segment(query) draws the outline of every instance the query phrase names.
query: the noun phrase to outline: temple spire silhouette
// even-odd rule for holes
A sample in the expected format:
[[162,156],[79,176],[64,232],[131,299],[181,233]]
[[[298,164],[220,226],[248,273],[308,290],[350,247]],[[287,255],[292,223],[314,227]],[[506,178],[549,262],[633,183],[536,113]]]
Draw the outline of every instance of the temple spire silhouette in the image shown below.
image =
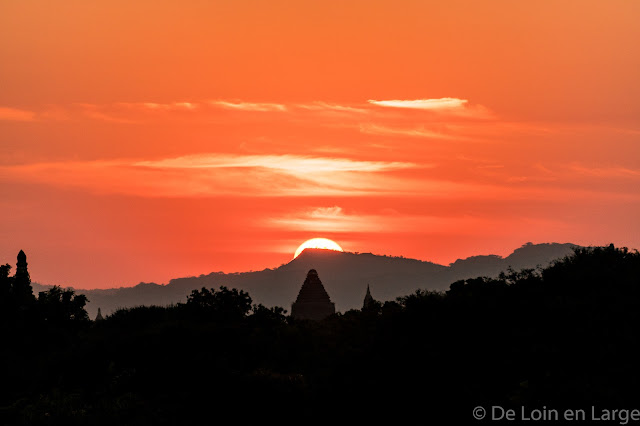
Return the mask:
[[20,303],[24,303],[35,300],[33,293],[28,267],[27,258],[23,250],[20,250],[17,256],[16,272],[14,278],[13,287],[12,289],[14,298]]
[[16,278],[19,276],[24,277],[24,276],[28,277],[29,275],[27,267],[28,265],[26,255],[23,250],[20,250],[17,256],[17,261]]
[[367,309],[373,306],[375,302],[371,294],[369,284],[367,284],[367,289],[363,304],[363,310]]
[[331,302],[330,298],[323,285],[315,268],[309,271],[296,300],[292,305],[291,316],[295,319],[299,319],[320,320],[335,313],[335,304]]

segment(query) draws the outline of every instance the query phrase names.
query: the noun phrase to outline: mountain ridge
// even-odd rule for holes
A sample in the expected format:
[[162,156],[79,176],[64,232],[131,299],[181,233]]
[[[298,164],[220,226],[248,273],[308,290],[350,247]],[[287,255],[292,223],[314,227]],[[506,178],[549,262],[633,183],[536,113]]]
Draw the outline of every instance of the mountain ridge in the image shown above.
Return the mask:
[[[281,306],[289,310],[309,269],[316,269],[338,312],[360,308],[366,291],[366,285],[370,284],[373,297],[380,301],[392,300],[399,296],[407,295],[418,289],[447,290],[450,284],[458,280],[480,276],[496,276],[510,267],[517,270],[527,268],[544,267],[554,260],[570,255],[576,245],[569,243],[546,243],[538,244],[526,243],[506,257],[495,255],[479,255],[457,260],[447,266],[416,259],[364,253],[340,252],[328,250],[308,249],[295,259],[276,268],[257,271],[228,273],[214,272],[204,275],[171,279],[167,284],[146,283],[142,282],[134,286],[108,289],[73,289],[80,294],[85,294],[88,298],[87,310],[91,318],[95,317],[98,307],[102,308],[103,314],[109,314],[119,308],[143,305],[167,305],[185,301],[192,290],[204,287],[217,288],[224,286],[237,288],[249,292],[254,302],[269,306]],[[51,287],[33,282],[33,288],[36,293]]]

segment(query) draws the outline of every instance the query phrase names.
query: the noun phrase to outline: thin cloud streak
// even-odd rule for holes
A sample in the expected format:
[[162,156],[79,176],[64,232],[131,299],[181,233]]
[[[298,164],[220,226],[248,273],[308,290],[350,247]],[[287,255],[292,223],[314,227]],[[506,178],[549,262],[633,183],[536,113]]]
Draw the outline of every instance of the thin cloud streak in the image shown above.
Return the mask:
[[162,110],[166,111],[177,110],[194,110],[199,107],[199,103],[185,102],[162,103],[148,102],[142,103],[134,103],[132,104],[122,103],[119,105],[138,107],[142,107],[151,110]]
[[461,108],[468,103],[468,100],[455,98],[450,98],[431,99],[403,100],[367,100],[370,104],[387,107],[400,108],[431,110],[440,110],[445,109]]
[[469,119],[480,119],[484,120],[496,118],[494,113],[483,105],[469,105],[469,101],[465,99],[452,98],[429,99],[403,100],[368,100],[369,104],[381,107],[405,110],[413,110],[429,112],[440,115],[446,115]]
[[5,121],[34,121],[36,118],[36,113],[32,111],[14,108],[6,107],[0,107],[0,120]]
[[283,104],[273,103],[262,103],[240,102],[234,102],[222,100],[214,100],[208,102],[210,105],[232,110],[249,111],[267,112],[272,111],[286,111],[287,107]]
[[486,235],[487,229],[491,229],[492,235],[508,235],[525,222],[530,226],[560,226],[567,227],[571,225],[558,220],[527,218],[519,218],[508,221],[480,216],[465,215],[459,216],[445,216],[417,215],[385,212],[378,214],[348,214],[341,208],[337,206],[331,207],[321,207],[281,217],[266,219],[266,226],[280,228],[286,231],[306,231],[334,233],[392,233],[396,234],[405,233],[431,235],[437,234],[460,235]]
[[296,104],[295,106],[300,109],[316,111],[328,111],[333,112],[354,113],[363,114],[369,112],[369,110],[362,108],[346,105],[328,103],[328,102],[317,101],[312,103],[306,104]]
[[245,197],[311,197],[315,196],[354,197],[426,197],[436,200],[527,200],[563,200],[570,196],[575,199],[624,199],[635,200],[640,197],[636,192],[613,193],[605,188],[600,192],[596,189],[582,190],[569,186],[523,186],[515,182],[478,183],[464,180],[456,181],[425,177],[418,170],[433,167],[432,164],[354,160],[346,158],[333,158],[286,155],[259,155],[203,154],[149,161],[127,160],[60,162],[28,164],[0,167],[0,179],[78,189],[101,194],[118,194],[142,197],[213,197],[222,196]]
[[[43,120],[48,121],[64,119],[69,120],[82,118],[115,123],[150,123],[160,120],[164,122],[168,120],[206,122],[219,116],[220,111],[236,112],[242,116],[243,124],[246,120],[245,113],[253,113],[260,114],[268,112],[287,113],[281,119],[288,120],[308,120],[316,126],[357,126],[357,122],[366,116],[368,121],[375,120],[370,129],[364,129],[366,133],[385,132],[391,136],[391,130],[401,122],[408,126],[414,126],[414,130],[403,130],[404,134],[431,137],[430,129],[420,128],[436,120],[439,124],[444,116],[456,122],[460,120],[493,118],[493,114],[487,109],[479,105],[469,106],[467,100],[452,98],[437,99],[376,101],[346,104],[317,101],[302,103],[250,102],[237,100],[207,100],[163,102],[144,101],[140,102],[86,103],[75,103],[64,105],[48,105],[46,110],[38,112],[0,106],[0,120],[25,121]],[[415,110],[429,111],[435,114],[415,116]],[[230,120],[229,115],[224,115],[225,120]]]
[[573,172],[588,176],[610,178],[640,178],[640,170],[625,168],[627,167],[587,167],[579,165],[572,165],[570,168]]
[[89,118],[93,119],[93,120],[109,122],[113,123],[130,124],[138,123],[139,121],[133,120],[129,117],[123,117],[113,113],[111,110],[109,110],[102,105],[85,103],[77,103],[73,105],[78,107],[82,115]]
[[0,176],[27,182],[82,189],[97,193],[106,193],[148,197],[283,196],[362,196],[403,193],[407,180],[387,175],[395,171],[418,166],[410,163],[361,161],[348,159],[317,158],[288,155],[223,155],[206,154],[151,161],[122,160],[45,163],[0,167]]
[[158,168],[234,168],[242,167],[246,168],[257,167],[282,171],[290,173],[303,175],[326,172],[373,172],[411,168],[415,168],[416,164],[404,162],[365,161],[343,158],[316,157],[289,155],[243,155],[221,154],[199,154],[174,158],[151,161],[142,161],[134,163],[135,166]]
[[469,138],[460,136],[456,136],[452,134],[446,134],[422,128],[396,128],[372,124],[362,124],[358,127],[362,133],[375,135],[396,136],[400,136],[415,137],[436,139],[457,140],[468,140]]

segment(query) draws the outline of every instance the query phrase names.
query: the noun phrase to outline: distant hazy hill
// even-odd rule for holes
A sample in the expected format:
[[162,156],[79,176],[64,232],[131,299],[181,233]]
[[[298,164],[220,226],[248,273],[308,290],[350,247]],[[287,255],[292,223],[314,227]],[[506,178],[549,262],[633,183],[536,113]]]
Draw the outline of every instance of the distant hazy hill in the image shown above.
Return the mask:
[[[86,294],[90,301],[87,307],[90,317],[95,317],[99,306],[104,314],[109,314],[117,308],[141,305],[164,305],[185,301],[188,294],[194,289],[224,286],[248,291],[255,303],[261,303],[267,306],[281,306],[290,311],[291,304],[295,299],[309,269],[316,269],[337,310],[343,312],[347,310],[361,308],[367,284],[370,284],[373,297],[381,301],[391,300],[413,292],[417,289],[445,290],[456,280],[481,276],[494,276],[510,267],[517,269],[545,266],[554,260],[572,253],[573,244],[535,244],[527,243],[505,258],[494,255],[475,256],[457,261],[448,266],[408,258],[381,256],[368,253],[361,254],[312,249],[307,249],[296,259],[275,269],[266,269],[262,271],[226,274],[219,272],[193,277],[173,279],[166,285],[151,283],[141,283],[133,287],[103,290],[77,290],[78,293]],[[38,292],[47,287],[33,283],[34,291]]]

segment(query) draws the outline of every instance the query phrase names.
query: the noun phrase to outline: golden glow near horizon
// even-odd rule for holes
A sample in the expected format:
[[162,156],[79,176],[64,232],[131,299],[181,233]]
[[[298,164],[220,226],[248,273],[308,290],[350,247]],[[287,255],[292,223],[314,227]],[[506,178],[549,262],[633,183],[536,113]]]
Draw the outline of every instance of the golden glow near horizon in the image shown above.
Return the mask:
[[314,238],[306,241],[299,246],[296,251],[294,255],[294,259],[298,257],[305,249],[310,248],[331,250],[343,252],[343,249],[335,242],[329,239],[325,238]]

